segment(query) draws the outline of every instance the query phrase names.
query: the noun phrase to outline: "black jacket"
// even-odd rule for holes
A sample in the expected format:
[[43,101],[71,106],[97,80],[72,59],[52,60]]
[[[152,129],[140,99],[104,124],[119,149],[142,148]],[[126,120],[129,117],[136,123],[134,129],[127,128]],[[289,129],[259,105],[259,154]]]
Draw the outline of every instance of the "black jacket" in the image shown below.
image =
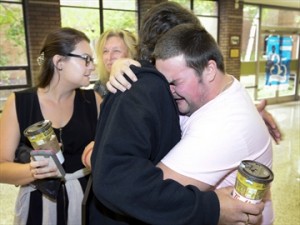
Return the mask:
[[181,134],[177,107],[170,92],[169,85],[166,79],[150,64],[141,68],[132,67],[139,80],[133,84],[131,89],[123,93],[109,94],[101,106],[101,113],[96,135],[94,150],[92,156],[92,169],[94,198],[90,206],[90,224],[105,225],[129,224],[180,225],[207,224],[212,225],[217,224],[219,216],[219,204],[216,194],[212,192],[203,193],[193,186],[184,187],[173,180],[164,180],[161,170],[155,166],[180,139]]

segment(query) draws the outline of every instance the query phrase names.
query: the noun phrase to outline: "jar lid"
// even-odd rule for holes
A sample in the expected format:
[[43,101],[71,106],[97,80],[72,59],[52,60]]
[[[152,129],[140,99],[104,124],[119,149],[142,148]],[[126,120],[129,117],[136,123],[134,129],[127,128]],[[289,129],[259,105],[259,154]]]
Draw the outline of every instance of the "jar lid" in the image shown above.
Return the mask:
[[266,166],[258,162],[250,160],[245,160],[241,162],[239,167],[238,170],[242,175],[246,177],[246,178],[255,182],[262,183],[269,183],[273,181],[274,176],[272,171]]
[[31,125],[24,130],[24,135],[28,137],[28,136],[32,136],[42,133],[50,128],[52,124],[50,120],[43,120]]

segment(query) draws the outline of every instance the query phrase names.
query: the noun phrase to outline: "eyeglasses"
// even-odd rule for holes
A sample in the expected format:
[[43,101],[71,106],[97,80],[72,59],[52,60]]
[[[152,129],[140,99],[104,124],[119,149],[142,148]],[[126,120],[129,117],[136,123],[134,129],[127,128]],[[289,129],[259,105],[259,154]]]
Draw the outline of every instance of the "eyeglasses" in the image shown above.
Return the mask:
[[85,60],[86,67],[87,66],[89,66],[91,62],[94,63],[94,60],[91,56],[87,55],[81,55],[70,53],[68,54],[67,55],[67,56],[80,58],[84,60]]

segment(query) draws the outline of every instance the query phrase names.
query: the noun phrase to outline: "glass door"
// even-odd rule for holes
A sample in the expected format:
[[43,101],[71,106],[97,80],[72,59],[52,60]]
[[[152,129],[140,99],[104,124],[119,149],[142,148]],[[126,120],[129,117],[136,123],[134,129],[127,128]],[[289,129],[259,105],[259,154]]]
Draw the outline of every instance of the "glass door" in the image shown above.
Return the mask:
[[257,89],[255,95],[255,99],[267,99],[272,102],[281,102],[294,100],[297,95],[296,91],[297,89],[299,74],[299,45],[300,35],[296,34],[287,29],[278,31],[274,30],[271,34],[268,30],[261,29],[259,55],[257,65],[258,69],[257,83]]
[[240,78],[241,82],[247,89],[253,100],[267,99],[269,103],[277,103],[299,99],[299,79],[300,67],[299,63],[300,41],[300,11],[289,9],[270,8],[259,6],[245,4],[243,10],[243,24],[241,58],[241,74]]

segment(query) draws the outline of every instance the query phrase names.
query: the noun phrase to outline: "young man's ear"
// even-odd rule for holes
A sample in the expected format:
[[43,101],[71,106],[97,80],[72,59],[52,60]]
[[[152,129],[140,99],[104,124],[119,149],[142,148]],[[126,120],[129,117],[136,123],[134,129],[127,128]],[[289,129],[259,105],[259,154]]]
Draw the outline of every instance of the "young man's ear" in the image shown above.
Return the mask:
[[215,78],[217,73],[217,66],[215,61],[213,60],[209,60],[207,65],[205,69],[206,71],[207,80],[210,82],[214,81]]

